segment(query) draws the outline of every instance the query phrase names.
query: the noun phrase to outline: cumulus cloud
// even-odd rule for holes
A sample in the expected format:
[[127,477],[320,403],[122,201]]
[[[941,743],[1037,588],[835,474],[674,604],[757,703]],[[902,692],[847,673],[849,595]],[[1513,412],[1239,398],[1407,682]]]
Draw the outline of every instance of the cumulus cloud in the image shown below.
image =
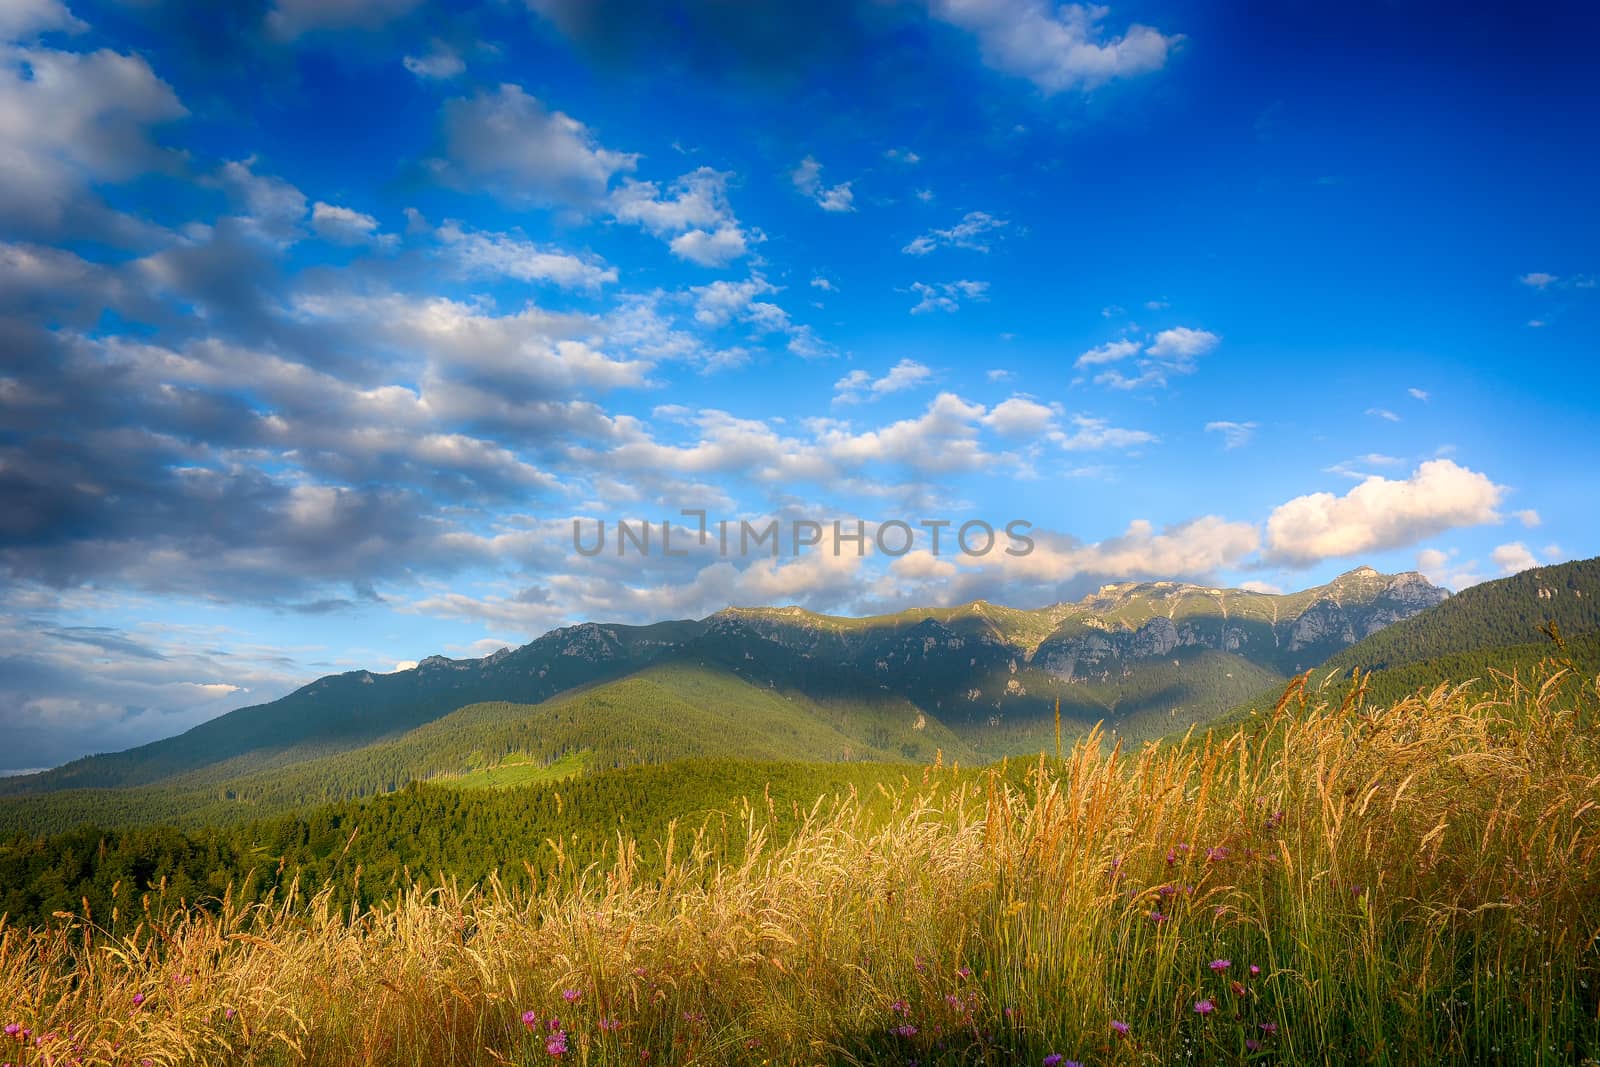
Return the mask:
[[1542,520],[1538,511],[1533,509],[1524,509],[1516,512],[1515,516],[1522,525],[1527,528],[1535,528],[1541,525]]
[[60,0],[12,0],[0,8],[0,41],[23,41],[40,33],[54,31],[70,33],[81,33],[88,29],[88,25],[74,16]]
[[1558,276],[1544,272],[1532,272],[1523,275],[1518,279],[1522,285],[1537,289],[1543,289],[1559,280]]
[[967,213],[955,226],[944,229],[935,229],[914,239],[901,249],[903,253],[920,256],[925,255],[941,247],[956,247],[988,253],[990,236],[1008,225],[1007,220],[998,218],[985,212],[976,211]]
[[518,234],[472,231],[453,221],[448,221],[437,229],[436,235],[461,272],[469,277],[510,278],[526,282],[548,282],[561,287],[594,291],[618,279],[618,272],[598,256],[577,254],[532,242]]
[[[88,192],[94,183],[127,181],[149,171],[172,168],[178,158],[157,145],[151,131],[189,114],[170,86],[155,75],[144,59],[104,49],[87,53],[64,52],[40,47],[0,46],[0,140],[7,146],[0,156],[0,223],[20,232],[51,235],[92,226],[96,239],[116,238],[119,227],[108,224],[109,211]],[[40,21],[62,13],[49,5],[28,4],[18,8],[6,4],[7,18],[41,29]]]
[[855,370],[836,381],[834,387],[834,403],[853,404],[913,388],[932,380],[932,371],[928,367],[914,360],[904,358],[880,377],[874,379],[868,371]]
[[[1138,374],[1128,375],[1113,367],[1095,375],[1094,382],[1119,390],[1132,390],[1147,387],[1166,387],[1171,375],[1186,375],[1196,372],[1199,358],[1212,352],[1220,343],[1221,337],[1209,331],[1188,327],[1177,327],[1161,331],[1146,345],[1137,361]],[[1079,357],[1078,367],[1117,362],[1133,353],[1126,347],[1133,342],[1121,341],[1101,346]]]
[[434,162],[440,176],[461,188],[482,188],[513,204],[530,203],[592,209],[603,203],[614,175],[635,170],[638,155],[606,149],[584,124],[562,112],[551,110],[516,84],[501,84],[497,89],[445,102],[443,117],[446,158]]
[[670,250],[678,257],[703,266],[723,266],[747,253],[751,245],[764,239],[759,232],[743,229],[728,202],[727,189],[731,175],[704,166],[677,179],[664,191],[654,182],[626,179],[612,195],[609,207],[617,220],[636,225],[668,241]]
[[1523,542],[1519,541],[1500,545],[1493,549],[1491,557],[1503,575],[1509,575],[1540,566],[1539,561]]
[[394,235],[380,234],[378,221],[374,216],[343,206],[318,201],[312,206],[311,225],[318,235],[333,243],[347,245],[359,245],[374,244],[381,246],[393,246],[398,240]]
[[1341,496],[1324,492],[1298,497],[1275,508],[1267,520],[1267,553],[1271,561],[1289,565],[1307,565],[1322,560],[1407,546],[1447,530],[1500,521],[1496,508],[1506,491],[1484,475],[1445,459],[1425,461],[1406,480],[1391,480],[1373,474]]
[[791,179],[796,189],[813,200],[826,211],[838,213],[854,211],[852,183],[848,181],[831,186],[825,186],[821,180],[821,165],[814,157],[808,156],[791,172]]
[[952,282],[930,284],[918,282],[912,284],[911,291],[919,297],[919,302],[909,310],[914,315],[937,310],[954,312],[958,310],[963,300],[985,300],[989,283],[984,281],[960,280]]
[[1161,69],[1183,35],[1166,35],[1153,28],[1134,22],[1121,36],[1107,37],[1100,25],[1110,9],[1095,5],[1066,4],[1056,8],[1042,0],[930,0],[929,7],[935,18],[969,31],[976,37],[984,63],[997,71],[1028,79],[1047,95],[1071,89],[1090,90],[1112,81]]
[[1138,341],[1124,339],[1105,343],[1082,353],[1076,360],[1074,366],[1079,369],[1116,362],[1137,354],[1141,347]]
[[421,56],[405,55],[402,61],[404,68],[419,78],[426,80],[445,80],[456,77],[465,71],[466,65],[458,53],[443,41],[434,40],[432,49],[428,54]]

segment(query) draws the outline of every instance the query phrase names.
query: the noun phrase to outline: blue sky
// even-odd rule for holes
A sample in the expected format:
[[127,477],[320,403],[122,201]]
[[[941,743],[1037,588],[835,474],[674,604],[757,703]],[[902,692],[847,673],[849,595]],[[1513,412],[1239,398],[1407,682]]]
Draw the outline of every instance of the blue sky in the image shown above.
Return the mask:
[[[728,604],[791,603],[848,614],[984,598],[1027,607],[1077,597],[1108,580],[1163,577],[1287,591],[1362,565],[1422,572],[1452,589],[1544,562],[1596,555],[1595,340],[1600,313],[1594,13],[1575,4],[1486,13],[1420,5],[1134,3],[1105,8],[1000,0],[749,5],[542,0],[437,6],[411,0],[88,3],[12,0],[0,13],[0,571],[0,719],[13,769],[161,737],[337,669],[387,670],[430,653],[479,655],[573,621],[702,616]],[[572,551],[573,520],[676,519],[685,507],[733,520],[1030,522],[1029,556],[934,554],[923,538],[906,554],[582,558]]]

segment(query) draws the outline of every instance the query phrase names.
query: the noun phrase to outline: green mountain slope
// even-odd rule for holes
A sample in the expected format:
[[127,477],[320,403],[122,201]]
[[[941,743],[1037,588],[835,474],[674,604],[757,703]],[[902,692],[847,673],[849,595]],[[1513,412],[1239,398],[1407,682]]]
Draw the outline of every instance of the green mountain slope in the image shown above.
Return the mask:
[[[471,772],[413,763],[411,755],[337,760],[477,704],[543,705],[554,697],[625,678],[656,665],[689,663],[762,689],[804,696],[813,718],[792,727],[804,734],[825,723],[840,736],[809,735],[794,750],[770,747],[779,730],[754,700],[736,716],[705,717],[724,698],[711,687],[675,706],[672,716],[640,719],[634,748],[626,753],[592,732],[607,729],[605,715],[585,719],[561,738],[562,751],[591,751],[606,765],[729,752],[721,738],[764,738],[740,755],[813,759],[865,752],[885,758],[926,758],[934,746],[988,758],[1052,748],[1057,701],[1068,735],[1101,721],[1134,737],[1165,724],[1208,720],[1266,685],[1446,598],[1418,574],[1385,575],[1360,567],[1320,587],[1282,595],[1164,582],[1114,583],[1077,602],[1025,611],[981,602],[859,619],[819,615],[796,608],[728,609],[707,619],[640,627],[586,624],[553,631],[527,645],[474,661],[427,657],[415,669],[381,676],[361,671],[323,678],[271,704],[236,710],[178,736],[120,753],[92,756],[40,774],[0,780],[0,796],[162,785],[166,790],[229,789],[256,794],[252,776],[270,774],[270,795],[358,796],[428,774]],[[897,702],[897,710],[864,734],[854,728],[863,711]],[[330,767],[353,776],[308,788],[306,776]],[[932,734],[904,732],[920,717],[923,731],[948,727],[945,745],[924,744]]]
[[813,698],[801,691],[762,687],[733,673],[681,659],[532,705],[497,702],[472,704],[397,737],[267,770],[251,769],[234,760],[140,787],[68,790],[45,795],[0,799],[0,830],[54,831],[86,823],[112,827],[168,822],[189,826],[245,820],[328,802],[393,792],[414,781],[434,779],[444,784],[509,762],[543,768],[579,757],[586,772],[696,758],[846,762],[859,760],[932,762],[939,751],[948,760],[975,761],[974,750],[949,730],[902,699],[881,693],[850,702]]
[[[1395,624],[1331,656],[1314,673],[1310,684],[1320,700],[1340,701],[1348,690],[1353,669],[1366,671],[1367,702],[1385,705],[1440,684],[1488,683],[1490,672],[1530,674],[1547,660],[1558,659],[1591,676],[1600,670],[1600,558],[1538,568],[1468,588],[1433,608]],[[1281,683],[1266,686],[1216,721],[1223,726],[1275,705],[1284,688]],[[1558,625],[1568,645],[1564,655],[1541,629],[1552,621]]]
[[1543,640],[1540,627],[1553,619],[1565,633],[1574,635],[1600,630],[1600,558],[1532,569],[1509,577],[1472,586],[1425,613],[1400,622],[1326,659],[1327,668],[1381,668],[1496,647],[1537,643]]

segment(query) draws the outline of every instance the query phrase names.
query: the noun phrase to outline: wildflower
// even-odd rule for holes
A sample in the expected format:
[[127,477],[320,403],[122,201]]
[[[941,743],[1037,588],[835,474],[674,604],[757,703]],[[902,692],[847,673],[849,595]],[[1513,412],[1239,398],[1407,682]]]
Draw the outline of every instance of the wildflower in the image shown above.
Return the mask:
[[1211,970],[1218,972],[1226,970],[1231,966],[1231,961],[1226,959],[1215,959],[1208,964]]
[[958,969],[956,973],[960,979],[965,980],[971,977],[973,972],[969,967],[963,966]]
[[1114,1020],[1110,1023],[1111,1028],[1119,1035],[1126,1036],[1130,1031],[1130,1025],[1124,1021]]
[[1206,854],[1207,862],[1218,862],[1227,859],[1229,855],[1229,850],[1225,847],[1220,846],[1207,849]]
[[1275,1035],[1278,1031],[1278,1025],[1274,1022],[1263,1022],[1260,1025],[1260,1030],[1269,1035]]
[[581,997],[581,991],[577,989],[564,989],[561,994],[564,1000],[568,1003],[574,1003]]
[[226,1008],[224,1014],[226,1019],[231,1020],[236,1014],[236,1010],[230,1007],[231,1008]]
[[567,1038],[565,1032],[557,1030],[546,1041],[546,1052],[553,1057],[558,1057],[565,1054],[568,1050]]
[[136,992],[132,998],[132,1003],[135,1008],[141,1007],[145,1000],[145,995],[141,992]]
[[1062,1054],[1052,1053],[1045,1056],[1043,1060],[1043,1067],[1059,1067],[1065,1058]]
[[1231,991],[1237,996],[1243,996],[1246,992],[1245,986],[1237,980],[1230,982]]
[[1260,1041],[1253,1039],[1247,1039],[1245,1042],[1246,1051],[1253,1052],[1259,1051],[1262,1047]]
[[1251,976],[1258,976],[1261,972],[1261,968],[1257,965],[1250,965],[1249,972]]
[[1201,999],[1196,1001],[1193,1007],[1195,1013],[1203,1016],[1208,1015],[1215,1011],[1215,1005],[1208,999]]
[[21,1031],[22,1027],[17,1023],[10,1023],[5,1026],[4,1031],[7,1036],[15,1037]]
[[893,1032],[903,1038],[910,1038],[915,1036],[917,1032],[917,1028],[913,1025],[909,1024],[904,1024],[895,1028]]
[[910,1008],[908,1002],[903,998],[899,998],[892,1002],[889,1007],[891,1012],[907,1017],[910,1013]]
[[1153,922],[1158,924],[1168,921],[1168,917],[1159,911],[1154,910],[1149,913],[1148,918]]
[[602,1031],[612,1032],[620,1029],[621,1024],[619,1020],[607,1017],[599,1020],[598,1025]]
[[537,1028],[538,1022],[538,1016],[536,1012],[530,1009],[523,1012],[521,1018],[524,1025],[530,1028]]

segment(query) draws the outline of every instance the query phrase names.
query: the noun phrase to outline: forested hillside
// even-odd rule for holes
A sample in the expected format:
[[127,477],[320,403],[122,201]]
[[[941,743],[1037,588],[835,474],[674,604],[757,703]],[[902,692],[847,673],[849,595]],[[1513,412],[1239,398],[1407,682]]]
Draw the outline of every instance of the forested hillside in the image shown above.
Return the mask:
[[166,822],[186,826],[244,821],[312,805],[391,792],[417,780],[449,780],[517,758],[543,766],[580,753],[586,771],[698,758],[837,762],[869,760],[933,763],[941,751],[946,760],[973,762],[975,751],[941,724],[899,698],[879,693],[854,702],[814,699],[799,691],[761,688],[726,671],[678,662],[655,666],[627,678],[570,693],[538,705],[488,703],[471,705],[396,738],[266,771],[237,772],[230,763],[182,775],[156,786],[106,790],[76,790],[0,799],[0,830],[60,831],[85,823],[118,827]]
[[1544,640],[1541,627],[1553,620],[1566,635],[1577,635],[1600,630],[1600,558],[1532,569],[1509,577],[1472,586],[1426,612],[1397,623],[1326,659],[1325,668],[1381,668],[1505,646],[1526,645]]

